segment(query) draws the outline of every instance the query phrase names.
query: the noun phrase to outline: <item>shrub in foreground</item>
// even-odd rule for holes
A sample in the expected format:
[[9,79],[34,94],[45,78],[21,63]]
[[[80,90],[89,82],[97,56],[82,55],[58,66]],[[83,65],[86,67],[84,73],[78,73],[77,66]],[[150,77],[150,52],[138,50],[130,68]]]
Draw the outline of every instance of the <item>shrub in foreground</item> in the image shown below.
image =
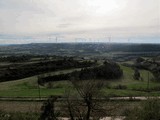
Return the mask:
[[137,107],[135,107],[135,108],[131,110],[127,110],[125,113],[126,118],[124,119],[127,120],[160,120],[160,100],[158,99],[148,99],[147,101],[143,102],[141,106]]

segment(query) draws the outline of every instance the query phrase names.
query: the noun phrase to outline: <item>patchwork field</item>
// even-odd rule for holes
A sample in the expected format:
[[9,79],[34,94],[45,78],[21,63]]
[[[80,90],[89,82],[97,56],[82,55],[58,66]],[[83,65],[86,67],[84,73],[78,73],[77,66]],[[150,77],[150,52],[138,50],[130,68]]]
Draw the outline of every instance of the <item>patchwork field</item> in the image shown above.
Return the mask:
[[[144,111],[144,113],[148,114],[146,108],[147,106],[150,112],[150,105],[154,105],[156,106],[155,110],[159,109],[159,102],[155,101],[160,97],[159,67],[160,63],[159,50],[159,45],[123,44],[93,44],[91,43],[87,44],[40,44],[18,45],[0,47],[0,119],[8,119],[10,118],[15,119],[34,120],[39,118],[45,110],[55,110],[49,113],[59,112],[61,117],[67,117],[69,116],[68,112],[71,106],[79,111],[77,115],[87,109],[87,103],[85,97],[98,105],[98,110],[102,110],[102,114],[100,111],[96,111],[90,115],[95,117],[99,116],[104,117],[108,116],[108,118],[120,116],[124,119],[124,116],[135,116]],[[83,91],[83,93],[78,92],[78,89]],[[52,109],[48,109],[49,105]]]
[[[158,82],[154,81],[154,78],[151,72],[144,70],[140,70],[140,75],[141,73],[142,80],[134,80],[133,77],[134,71],[132,68],[121,65],[120,66],[122,70],[123,68],[123,77],[119,80],[104,80],[105,87],[103,88],[103,92],[104,92],[106,96],[147,96],[149,95],[154,96],[158,96],[160,92],[160,91],[154,90],[156,88],[160,88],[160,83],[156,83]],[[70,81],[63,80],[61,81],[52,82],[52,88],[48,88],[47,86],[49,85],[45,84],[45,86],[41,86],[39,87],[37,82],[38,78],[38,74],[34,76],[18,80],[13,81],[3,82],[0,85],[0,96],[3,97],[39,97],[39,89],[40,91],[40,95],[44,97],[45,96],[46,97],[52,95],[63,95],[66,89],[68,89],[68,87],[72,87],[72,85]],[[63,70],[55,72],[51,72],[49,73],[43,74],[44,76],[51,75],[66,74],[71,72],[74,71],[76,69],[71,69],[69,70]],[[148,76],[149,78],[149,85],[148,82]],[[149,88],[150,92],[147,91]],[[76,70],[80,70],[81,69],[77,69]]]

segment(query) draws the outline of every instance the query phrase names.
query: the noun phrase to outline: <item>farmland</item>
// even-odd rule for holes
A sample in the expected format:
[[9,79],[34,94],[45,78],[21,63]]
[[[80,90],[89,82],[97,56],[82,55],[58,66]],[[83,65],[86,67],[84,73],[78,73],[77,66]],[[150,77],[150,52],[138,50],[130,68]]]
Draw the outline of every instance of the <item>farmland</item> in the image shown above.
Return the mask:
[[[148,71],[144,70],[141,71],[144,81],[137,81],[132,78],[134,71],[130,68],[123,66],[120,67],[123,69],[124,75],[120,80],[114,80],[114,82],[111,80],[105,82],[106,86],[104,89],[105,94],[119,96],[144,96],[148,95],[148,92],[146,92],[137,89],[143,89],[141,88],[147,89]],[[38,97],[38,91],[37,76],[32,76],[34,77],[30,77],[18,80],[6,82],[1,83],[0,86],[0,96],[5,97],[11,97],[9,96],[16,97],[22,97],[26,96],[31,97],[29,96]],[[53,83],[53,88],[48,89],[47,86],[41,86],[40,88],[41,92],[41,96],[58,95],[63,95],[66,88],[71,85],[70,81],[58,81],[54,82]],[[150,85],[150,89],[156,87],[160,87],[160,85],[156,83],[158,82],[152,82],[151,80]],[[73,70],[65,70],[61,71],[50,73],[51,74],[56,74],[65,73],[73,71]],[[154,91],[149,93],[151,94],[149,95],[158,96],[159,92],[160,91]],[[119,85],[125,86],[128,88],[124,89],[118,89],[114,88]],[[152,73],[150,73],[150,79],[154,78],[153,77]]]
[[[34,111],[39,113],[42,102],[44,97],[46,99],[50,96],[59,96],[64,99],[67,90],[74,94],[76,91],[74,88],[73,81],[80,81],[82,80],[87,82],[93,80],[103,83],[103,87],[100,92],[103,94],[103,98],[107,99],[111,97],[128,97],[132,98],[137,97],[159,97],[160,91],[159,75],[155,73],[159,72],[160,54],[159,45],[154,46],[154,49],[152,44],[150,45],[132,44],[134,45],[122,44],[112,44],[108,45],[104,44],[88,44],[34,44],[20,45],[0,46],[0,88],[0,110],[4,109],[9,112],[14,112],[14,109],[10,111],[9,106],[20,106],[15,109],[16,112],[21,111],[21,109],[24,113],[30,109],[34,109]],[[131,102],[127,101],[125,103],[132,106],[138,106],[141,102],[135,100]],[[135,79],[135,73],[137,69],[139,75],[138,79]],[[43,83],[39,82],[40,80],[44,80]],[[28,101],[27,98],[31,98],[31,101]],[[111,102],[112,106],[116,103]],[[22,106],[27,108],[26,109],[22,109]],[[35,105],[32,104],[37,104],[37,108]],[[8,98],[10,99],[8,102]],[[124,110],[126,109],[124,106]]]
[[[148,95],[147,88],[149,79],[149,89],[151,90],[149,94],[154,96],[158,96],[159,92],[160,91],[154,90],[160,88],[160,86],[158,82],[153,79],[155,79],[151,71],[143,69],[140,69],[140,73],[143,80],[134,80],[133,77],[134,71],[133,67],[127,66],[126,65],[130,65],[134,64],[136,58],[140,56],[146,58],[151,59],[159,54],[158,44],[157,46],[151,49],[152,45],[144,44],[135,44],[131,45],[125,44],[111,44],[107,45],[103,44],[89,44],[33,44],[21,45],[1,46],[1,56],[0,61],[1,81],[4,81],[0,85],[0,97],[8,97],[12,96],[13,97],[34,96],[38,96],[38,83],[37,85],[38,76],[51,76],[63,74],[71,73],[76,70],[81,70],[81,68],[102,65],[105,60],[112,60],[117,62],[120,66],[123,71],[123,76],[119,79],[113,80],[109,80],[105,81],[106,86],[103,90],[106,95],[121,96],[126,96],[130,95],[137,96],[144,96]],[[47,83],[44,86],[40,86],[41,96],[58,95],[62,95],[67,87],[65,86],[72,86],[70,81],[62,80],[60,81],[54,81],[51,83],[53,87],[49,89]],[[62,48],[66,52],[68,56],[64,56],[63,51],[61,54]],[[77,51],[85,52],[78,55],[77,57]],[[26,50],[30,51],[29,54],[24,53]],[[7,51],[12,51],[13,53],[9,55]],[[50,52],[45,53],[44,51],[48,50],[50,48]],[[95,53],[94,50],[99,51],[100,54]],[[150,52],[150,48],[154,54],[150,55],[151,51]],[[38,49],[42,48],[45,50],[41,51]],[[88,53],[90,49],[93,53]],[[85,53],[89,56],[85,58]],[[129,47],[134,48],[129,50]],[[23,54],[19,53],[20,50]],[[96,57],[97,55],[102,57]],[[98,63],[94,63],[95,60]],[[4,82],[6,78],[7,82]],[[122,52],[117,52],[120,50]],[[60,51],[61,57],[59,54]],[[126,48],[123,47],[126,46]],[[60,64],[60,66],[57,65]]]

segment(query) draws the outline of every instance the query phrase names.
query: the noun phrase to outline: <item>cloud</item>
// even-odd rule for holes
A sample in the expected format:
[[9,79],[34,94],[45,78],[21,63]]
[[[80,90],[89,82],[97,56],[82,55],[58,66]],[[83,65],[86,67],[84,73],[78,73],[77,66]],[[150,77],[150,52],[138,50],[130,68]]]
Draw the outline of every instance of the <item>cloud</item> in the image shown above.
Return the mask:
[[[133,0],[135,1],[127,0],[67,0],[0,0],[0,34],[7,36],[11,39],[19,38],[24,39],[23,35],[24,36],[30,36],[33,38],[44,38],[44,35],[47,39],[49,34],[49,37],[64,36],[60,39],[74,40],[76,38],[91,38],[96,39],[108,36],[117,37],[123,37],[125,38],[130,37],[134,37],[159,36],[160,32],[160,10],[159,6],[160,0]],[[1,40],[8,37],[0,36]]]

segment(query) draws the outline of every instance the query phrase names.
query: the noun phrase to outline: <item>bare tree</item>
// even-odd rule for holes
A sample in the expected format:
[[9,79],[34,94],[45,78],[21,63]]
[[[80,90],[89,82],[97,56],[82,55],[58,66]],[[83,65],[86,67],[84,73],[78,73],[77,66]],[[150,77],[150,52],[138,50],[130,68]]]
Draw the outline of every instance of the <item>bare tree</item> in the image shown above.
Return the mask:
[[99,101],[102,96],[101,91],[101,90],[103,87],[103,83],[102,81],[88,80],[86,81],[82,80],[80,81],[72,81],[73,86],[76,92],[75,95],[71,95],[70,91],[66,93],[67,103],[68,113],[70,117],[71,120],[76,120],[74,119],[83,120],[87,120],[91,119],[91,117],[95,119],[95,117],[98,117],[98,114],[96,115],[95,113],[100,113],[98,112],[105,114],[103,107]]

